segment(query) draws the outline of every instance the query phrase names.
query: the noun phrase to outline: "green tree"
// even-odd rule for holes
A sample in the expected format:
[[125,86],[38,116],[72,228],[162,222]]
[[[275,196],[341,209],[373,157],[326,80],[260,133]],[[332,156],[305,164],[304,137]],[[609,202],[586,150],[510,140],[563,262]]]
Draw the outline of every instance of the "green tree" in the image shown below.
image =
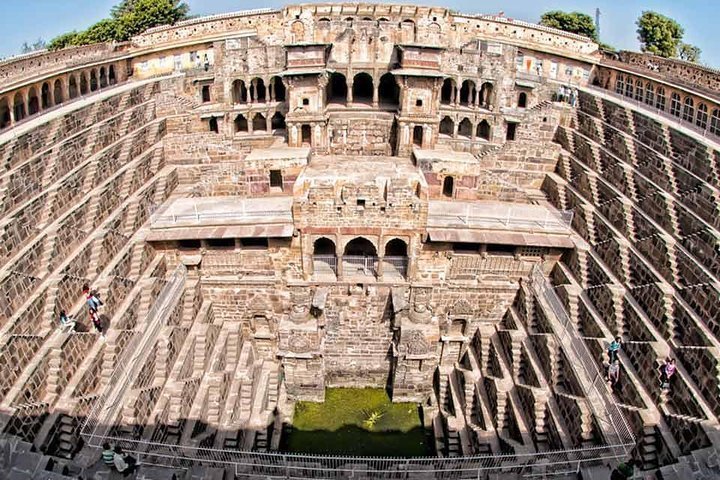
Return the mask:
[[682,42],[678,48],[678,57],[679,59],[695,63],[699,63],[701,53],[701,49],[697,46]]
[[125,0],[126,5],[121,10],[123,13],[115,19],[118,25],[116,40],[125,40],[150,28],[161,25],[173,24],[186,18],[189,10],[188,5],[178,0]]
[[77,45],[76,41],[79,35],[78,31],[72,31],[58,36],[50,40],[47,46],[48,50],[56,50],[73,46]]
[[674,20],[670,18],[653,11],[644,11],[638,19],[636,23],[638,27],[637,31],[642,51],[668,58],[677,56],[678,52],[678,48],[684,33],[684,29]]
[[189,8],[187,4],[181,0],[122,0],[119,4],[112,8],[110,18],[101,20],[84,31],[80,32],[73,31],[56,37],[48,44],[48,48],[52,50],[73,46],[112,41],[124,41],[150,28],[161,25],[173,24],[188,17]]
[[75,42],[80,45],[90,44],[104,42],[109,42],[117,39],[118,35],[118,25],[116,21],[109,19],[103,19],[93,25],[86,30],[80,33]]
[[555,28],[568,32],[585,36],[595,41],[599,40],[593,19],[589,15],[579,12],[565,12],[556,10],[547,12],[542,15],[540,20],[540,24],[548,27]]

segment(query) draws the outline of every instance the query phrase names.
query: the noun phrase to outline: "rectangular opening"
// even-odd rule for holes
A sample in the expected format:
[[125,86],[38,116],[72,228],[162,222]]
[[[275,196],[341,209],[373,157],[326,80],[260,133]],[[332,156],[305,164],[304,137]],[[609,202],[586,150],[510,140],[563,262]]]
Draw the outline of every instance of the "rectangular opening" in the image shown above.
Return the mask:
[[514,122],[507,122],[506,140],[509,141],[514,141],[516,137],[516,132],[517,126],[518,124]]
[[207,244],[208,248],[219,249],[235,249],[235,238],[215,238],[213,239],[208,239]]
[[210,90],[210,86],[208,85],[204,85],[201,92],[202,100],[203,104],[211,101]]
[[488,244],[486,251],[489,255],[514,255],[516,250],[516,245],[492,244]]
[[417,99],[416,100],[416,106],[418,107],[422,107],[423,103],[423,100],[419,98]]
[[453,252],[458,253],[478,253],[480,249],[480,243],[463,243],[457,242],[452,244]]
[[302,105],[304,106],[308,106],[309,104],[309,99],[307,98],[303,98],[302,101]]
[[201,244],[200,240],[179,240],[178,243],[178,249],[183,250],[190,250],[199,249],[201,245]]
[[268,238],[241,238],[241,246],[244,248],[264,249],[268,248]]
[[364,199],[357,199],[357,205],[360,209],[364,209],[366,204],[366,200]]
[[283,185],[283,182],[281,170],[270,170],[270,187],[273,188],[278,188],[282,189]]

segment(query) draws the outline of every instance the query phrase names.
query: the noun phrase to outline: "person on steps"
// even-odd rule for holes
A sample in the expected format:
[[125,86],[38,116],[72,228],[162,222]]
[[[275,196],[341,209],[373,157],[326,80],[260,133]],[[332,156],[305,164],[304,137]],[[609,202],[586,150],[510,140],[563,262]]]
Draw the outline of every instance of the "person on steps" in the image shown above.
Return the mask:
[[113,456],[114,465],[118,472],[122,473],[124,477],[127,476],[134,472],[137,466],[137,461],[132,457],[128,455],[126,456],[120,446],[116,446],[114,452],[114,458]]
[[613,392],[617,393],[616,390],[617,389],[620,375],[620,364],[619,360],[616,360],[610,364],[608,368],[608,380],[610,383],[611,388]]
[[660,382],[662,390],[666,390],[670,388],[672,380],[676,372],[676,367],[674,359],[667,357],[665,362],[660,368]]
[[115,467],[114,460],[115,452],[111,447],[109,443],[105,442],[103,445],[102,458],[104,464],[112,471]]
[[621,348],[621,337],[617,336],[610,344],[607,351],[608,355],[608,360],[611,365],[618,358],[619,352]]

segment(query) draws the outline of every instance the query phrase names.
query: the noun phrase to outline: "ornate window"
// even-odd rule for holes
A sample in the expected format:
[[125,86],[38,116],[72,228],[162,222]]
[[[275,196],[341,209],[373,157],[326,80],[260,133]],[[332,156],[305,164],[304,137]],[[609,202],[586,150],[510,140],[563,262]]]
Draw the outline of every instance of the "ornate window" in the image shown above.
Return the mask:
[[654,85],[648,82],[646,85],[645,94],[645,103],[648,105],[652,106],[654,103]]
[[720,110],[718,109],[714,109],[712,113],[712,115],[709,129],[711,133],[712,133],[716,135],[720,135]]
[[692,98],[687,97],[684,102],[683,114],[682,117],[684,121],[692,122],[694,118],[695,114],[694,102]]
[[674,116],[679,117],[681,116],[681,103],[679,94],[675,93],[672,93],[671,97],[670,114]]
[[615,92],[619,94],[623,94],[625,89],[624,76],[619,74],[616,80],[616,85]]
[[708,114],[708,107],[702,103],[698,105],[697,112],[696,120],[695,122],[697,126],[703,129],[707,128]]
[[661,87],[657,89],[655,103],[656,108],[664,111],[666,108],[666,100],[664,88]]

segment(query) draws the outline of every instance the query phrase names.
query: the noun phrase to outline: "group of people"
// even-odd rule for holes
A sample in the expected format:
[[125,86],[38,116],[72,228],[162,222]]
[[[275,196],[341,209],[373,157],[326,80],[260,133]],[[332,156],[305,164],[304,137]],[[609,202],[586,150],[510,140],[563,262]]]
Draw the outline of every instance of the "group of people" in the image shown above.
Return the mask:
[[555,95],[555,100],[560,102],[569,103],[573,107],[575,106],[577,101],[578,95],[578,91],[576,87],[571,88],[570,86],[560,85],[556,94]]
[[[608,364],[606,368],[606,378],[609,383],[611,388],[614,393],[618,393],[620,386],[619,382],[620,378],[620,365],[619,354],[621,347],[621,337],[617,336],[610,344],[607,349],[608,359]],[[676,372],[675,358],[667,357],[663,365],[659,368],[660,376],[659,380],[661,389],[666,390],[670,388]]]
[[[86,303],[90,320],[96,332],[100,334],[102,340],[105,340],[105,333],[102,321],[99,315],[98,310],[103,304],[97,291],[93,289],[92,290],[87,283],[82,286],[82,293],[86,300]],[[61,309],[59,316],[60,328],[70,330],[70,331],[74,330],[76,322],[69,317],[65,309]]]
[[114,470],[126,476],[134,472],[137,467],[138,469],[139,463],[135,458],[125,454],[120,446],[111,447],[109,443],[103,443],[102,459],[104,463],[110,470]]

